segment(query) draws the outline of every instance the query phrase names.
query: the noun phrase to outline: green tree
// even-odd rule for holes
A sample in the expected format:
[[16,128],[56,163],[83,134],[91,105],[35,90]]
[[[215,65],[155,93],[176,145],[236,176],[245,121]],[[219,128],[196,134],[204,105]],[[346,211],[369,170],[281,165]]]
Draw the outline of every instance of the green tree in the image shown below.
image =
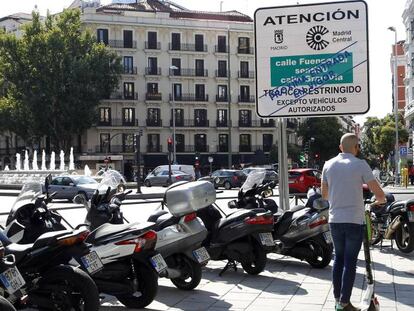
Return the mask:
[[33,21],[23,27],[23,37],[17,38],[13,35],[4,33],[0,34],[0,87],[3,91],[3,95],[0,99],[0,118],[2,130],[9,130],[26,139],[35,139],[40,137],[49,136],[54,146],[68,150],[74,135],[81,134],[95,122],[98,116],[97,109],[100,100],[107,97],[117,87],[122,69],[120,58],[95,39],[89,32],[82,29],[79,10],[66,10],[61,14],[53,16],[48,14],[44,23],[40,19],[39,14],[33,12]]
[[339,146],[340,139],[343,134],[342,129],[336,117],[326,117],[324,118],[308,118],[299,128],[298,134],[302,139],[304,148],[307,142],[310,142],[310,153],[312,156],[317,152],[320,156],[320,161],[325,161],[338,154],[339,150],[338,146]]

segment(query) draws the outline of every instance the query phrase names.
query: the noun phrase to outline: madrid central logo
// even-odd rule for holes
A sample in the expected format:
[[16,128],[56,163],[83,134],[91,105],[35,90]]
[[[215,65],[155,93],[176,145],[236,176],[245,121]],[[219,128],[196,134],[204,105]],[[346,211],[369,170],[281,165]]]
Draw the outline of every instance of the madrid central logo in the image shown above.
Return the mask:
[[306,41],[309,46],[310,47],[315,50],[322,50],[326,48],[329,44],[329,42],[324,39],[323,36],[329,32],[329,31],[326,27],[319,25],[313,27],[307,32],[306,37]]

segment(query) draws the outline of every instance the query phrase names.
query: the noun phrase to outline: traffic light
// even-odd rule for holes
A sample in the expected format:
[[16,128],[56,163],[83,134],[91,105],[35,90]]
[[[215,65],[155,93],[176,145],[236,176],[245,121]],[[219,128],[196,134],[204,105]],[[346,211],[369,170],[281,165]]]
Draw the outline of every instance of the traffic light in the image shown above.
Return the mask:
[[173,152],[173,141],[171,137],[168,137],[167,142],[168,146],[168,150],[169,152]]
[[320,155],[318,154],[320,153],[315,153],[315,160],[318,160]]
[[306,159],[305,158],[305,153],[303,152],[301,152],[299,156],[299,160],[301,163],[305,163]]

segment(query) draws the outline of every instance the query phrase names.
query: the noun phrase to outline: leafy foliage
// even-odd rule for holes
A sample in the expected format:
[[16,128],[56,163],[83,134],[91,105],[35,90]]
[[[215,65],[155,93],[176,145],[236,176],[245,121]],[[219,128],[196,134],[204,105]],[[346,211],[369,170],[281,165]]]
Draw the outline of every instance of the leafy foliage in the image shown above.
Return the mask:
[[97,108],[100,100],[107,97],[117,87],[122,68],[120,59],[115,53],[111,52],[102,44],[97,43],[95,38],[89,32],[82,30],[79,10],[66,10],[61,14],[54,16],[48,15],[43,23],[39,15],[33,11],[33,21],[25,26],[22,38],[17,38],[13,35],[0,33],[0,90],[4,91],[0,95],[0,129],[9,130],[26,139],[32,139],[46,136],[50,137],[54,146],[68,150],[74,135],[80,134],[94,123],[98,118]]

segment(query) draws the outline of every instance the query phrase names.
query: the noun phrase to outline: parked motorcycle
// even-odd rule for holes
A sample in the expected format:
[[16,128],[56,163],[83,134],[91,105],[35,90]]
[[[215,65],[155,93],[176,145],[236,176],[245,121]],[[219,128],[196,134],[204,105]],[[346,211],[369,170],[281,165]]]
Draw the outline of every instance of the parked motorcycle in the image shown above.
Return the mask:
[[[4,255],[5,250],[2,243],[0,241],[0,281],[3,285],[4,286],[9,284],[7,277],[8,273],[9,275],[12,271],[20,274],[20,273],[16,267],[15,269],[15,263],[14,256],[10,255],[6,258]],[[4,299],[5,293],[6,295],[5,291],[1,286],[0,289],[0,310],[7,311],[16,311],[16,310],[12,304],[5,298]]]
[[321,197],[316,188],[311,188],[308,192],[308,202],[303,206],[298,205],[282,213],[278,213],[278,207],[275,201],[268,198],[273,195],[273,189],[276,185],[272,182],[262,184],[265,176],[264,172],[259,171],[250,173],[238,194],[238,200],[229,201],[229,208],[248,209],[263,208],[272,212],[274,216],[273,239],[275,242],[274,248],[270,251],[280,254],[297,258],[306,261],[312,266],[316,268],[324,268],[330,263],[332,256],[333,249],[331,236],[328,223],[328,211],[329,207],[326,201],[320,199]]
[[[102,222],[90,228],[94,230],[87,236],[86,242],[92,245],[91,250],[92,257],[87,260],[83,266],[92,276],[100,292],[116,296],[119,301],[130,308],[142,308],[152,302],[156,295],[158,287],[158,277],[156,271],[162,271],[166,266],[162,256],[154,250],[157,236],[151,228],[155,225],[152,223],[117,225],[108,224],[97,216],[97,220]],[[44,230],[49,231],[60,225],[60,214],[50,211],[47,206],[53,196],[48,194],[48,179],[45,184],[46,195],[44,200],[32,200],[39,205],[33,204],[29,206],[22,204],[17,208],[13,209],[9,217],[10,221],[7,232],[11,238],[19,242],[18,238],[33,239]],[[101,181],[100,189],[93,196],[87,219],[94,213],[98,216],[104,214],[100,209],[113,208],[113,204],[109,204],[116,189],[111,182],[111,177]],[[17,217],[33,231],[29,231],[17,221]],[[25,200],[27,195],[21,193],[20,200]],[[71,264],[78,265],[72,259]]]
[[[411,253],[414,249],[414,200],[410,199],[411,200],[396,201],[393,195],[389,193],[386,193],[386,197],[387,201],[385,205],[380,207],[369,207],[371,214],[372,231],[373,231],[371,243],[373,245],[380,243],[385,239],[390,240],[395,240],[397,246],[400,251],[404,253]],[[368,205],[369,204],[375,201],[375,197],[373,197],[369,200],[365,200]]]

